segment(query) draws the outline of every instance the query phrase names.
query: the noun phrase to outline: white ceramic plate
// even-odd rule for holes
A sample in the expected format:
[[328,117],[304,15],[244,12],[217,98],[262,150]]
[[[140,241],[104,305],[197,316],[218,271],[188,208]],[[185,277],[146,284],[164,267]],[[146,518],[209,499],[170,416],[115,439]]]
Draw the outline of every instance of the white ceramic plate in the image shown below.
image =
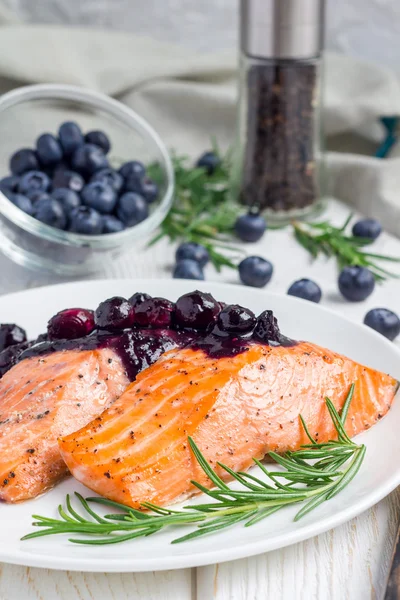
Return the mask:
[[[191,567],[246,557],[285,546],[321,533],[346,521],[362,512],[380,500],[400,484],[400,465],[397,459],[400,454],[400,403],[398,398],[388,416],[367,432],[359,436],[359,441],[367,444],[367,454],[361,470],[353,482],[340,494],[319,507],[297,523],[292,522],[296,507],[284,509],[252,527],[246,528],[240,525],[213,535],[177,545],[169,545],[178,532],[170,530],[144,539],[111,546],[77,546],[68,542],[66,536],[52,536],[21,542],[20,537],[31,530],[31,514],[56,516],[56,505],[63,502],[66,493],[78,490],[85,495],[93,494],[70,478],[42,497],[14,506],[0,505],[0,561],[30,566],[85,571],[117,572],[146,571]],[[296,339],[306,339],[344,354],[360,362],[400,378],[400,353],[392,343],[365,326],[352,323],[339,315],[311,303],[286,296],[281,296],[245,287],[200,283],[201,289],[212,292],[217,299],[250,307],[257,313],[268,308],[274,311],[285,334]],[[45,330],[47,320],[59,310],[76,305],[93,308],[102,300],[113,295],[129,296],[137,290],[172,299],[195,288],[195,282],[168,280],[108,280],[106,281],[84,282],[41,288],[0,298],[0,322],[16,322],[27,328],[30,336],[34,336]]]

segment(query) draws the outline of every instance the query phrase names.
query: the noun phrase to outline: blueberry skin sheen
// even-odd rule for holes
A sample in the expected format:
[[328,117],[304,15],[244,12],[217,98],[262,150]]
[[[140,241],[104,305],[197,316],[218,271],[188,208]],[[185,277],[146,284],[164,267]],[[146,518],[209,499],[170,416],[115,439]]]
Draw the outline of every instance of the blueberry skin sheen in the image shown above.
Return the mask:
[[149,214],[149,211],[147,203],[143,197],[138,194],[131,192],[127,192],[120,197],[117,204],[116,215],[126,226],[131,227],[141,222],[147,218]]
[[192,260],[188,259],[183,259],[178,261],[174,269],[173,274],[173,278],[180,279],[201,280],[205,280],[204,274],[200,265],[197,261]]
[[125,179],[124,191],[131,191],[139,194],[143,196],[149,204],[153,203],[158,197],[159,191],[157,184],[149,178],[142,178],[140,179],[135,176],[130,176]]
[[88,132],[85,136],[85,142],[91,144],[98,145],[103,151],[105,155],[110,151],[111,145],[110,141],[107,135],[103,131],[98,130]]
[[78,194],[72,190],[67,188],[58,188],[52,191],[51,197],[56,200],[62,205],[64,209],[67,214],[74,208],[80,206],[81,202],[80,198]]
[[392,341],[400,334],[400,319],[394,312],[384,308],[376,308],[370,310],[366,315],[364,319],[364,324],[365,324]]
[[121,231],[125,229],[124,224],[118,219],[115,216],[111,215],[104,215],[103,218],[103,226],[102,233],[105,234],[116,233]]
[[52,185],[53,190],[57,188],[68,188],[75,192],[79,193],[85,185],[85,181],[82,176],[78,173],[67,169],[68,170],[57,169],[54,174],[53,178]]
[[102,216],[93,208],[82,205],[71,210],[69,214],[69,219],[70,223],[69,227],[69,231],[76,233],[90,235],[97,235],[102,233],[103,227],[103,223]]
[[109,167],[108,161],[102,150],[98,146],[91,144],[83,144],[85,145],[79,146],[72,156],[71,163],[72,168],[85,177],[91,177],[96,171]]
[[341,293],[347,300],[355,302],[362,301],[369,297],[373,291],[375,286],[375,280],[373,274],[367,268],[358,266],[348,266],[343,269],[339,276],[338,283],[339,289]]
[[320,302],[322,295],[321,289],[314,281],[304,278],[293,282],[288,290],[287,294],[296,297],[316,303]]
[[81,197],[84,204],[93,208],[103,214],[108,214],[113,212],[117,201],[117,196],[113,188],[101,181],[96,181],[91,183],[90,183],[82,190]]
[[217,318],[217,326],[220,331],[233,334],[242,335],[252,332],[257,322],[255,314],[250,310],[237,304],[235,305],[229,305],[220,312]]
[[75,150],[84,143],[84,139],[80,128],[78,124],[74,122],[64,122],[60,127],[58,133],[59,140],[64,152],[66,156],[72,155]]
[[19,194],[10,194],[9,199],[13,204],[19,208],[24,212],[32,216],[33,214],[33,208],[31,200],[27,197],[23,195]]
[[265,232],[267,227],[266,221],[262,216],[258,214],[248,213],[248,214],[240,216],[237,220],[235,224],[235,232],[238,238],[243,241],[250,242],[256,242],[261,239]]
[[177,262],[181,260],[187,259],[196,261],[203,268],[209,261],[209,254],[206,248],[202,245],[197,243],[191,242],[185,242],[180,244],[176,251],[175,257]]
[[363,219],[356,222],[352,228],[352,232],[353,236],[368,239],[372,241],[376,240],[382,232],[382,226],[377,220],[373,219]]
[[63,156],[63,151],[60,143],[56,137],[51,134],[45,133],[40,136],[37,141],[36,146],[37,155],[41,164],[44,166],[52,166],[56,164],[62,160]]
[[111,168],[105,168],[96,172],[91,178],[90,183],[99,181],[105,183],[114,189],[117,194],[121,191],[124,184],[124,180],[122,176],[118,172]]
[[13,175],[21,175],[26,172],[39,169],[39,162],[35,151],[31,149],[25,149],[27,148],[16,151],[11,157],[10,160],[10,170]]
[[54,199],[50,198],[51,199],[43,199],[39,200],[34,204],[33,211],[33,216],[38,220],[50,226],[60,229],[65,229],[67,222],[66,214],[61,204]]
[[8,192],[14,193],[17,192],[18,187],[20,179],[18,176],[11,175],[11,176],[4,177],[4,178],[0,180],[0,189],[3,193]]
[[119,172],[121,176],[125,179],[132,177],[139,179],[143,178],[146,172],[145,167],[142,162],[136,161],[130,161],[125,163],[120,167]]
[[205,169],[208,175],[212,175],[221,162],[218,156],[212,151],[207,151],[200,156],[196,163],[196,167],[200,167]]
[[239,275],[242,283],[249,286],[256,287],[264,287],[271,279],[273,272],[273,266],[269,261],[257,256],[251,256],[244,259],[239,265]]
[[18,192],[28,197],[37,192],[47,192],[50,186],[50,179],[44,172],[40,171],[30,171],[22,175],[19,182],[18,188]]

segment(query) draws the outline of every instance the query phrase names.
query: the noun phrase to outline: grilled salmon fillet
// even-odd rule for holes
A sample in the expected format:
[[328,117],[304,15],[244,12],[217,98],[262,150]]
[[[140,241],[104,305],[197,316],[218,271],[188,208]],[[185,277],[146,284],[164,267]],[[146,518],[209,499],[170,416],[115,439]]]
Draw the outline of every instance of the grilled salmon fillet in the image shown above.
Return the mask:
[[[218,460],[235,470],[246,470],[251,466],[253,457],[261,459],[271,450],[281,453],[296,449],[307,441],[298,416],[303,415],[312,435],[320,442],[335,438],[335,431],[325,405],[325,397],[329,396],[337,409],[341,409],[351,384],[357,384],[346,423],[346,430],[352,436],[370,427],[389,410],[399,384],[392,377],[361,365],[347,358],[309,343],[303,342],[289,347],[252,344],[247,351],[233,357],[213,359],[201,350],[188,348],[166,353],[154,364],[140,374],[115,403],[94,420],[78,431],[61,437],[59,444],[62,457],[75,478],[96,492],[110,499],[135,507],[146,500],[163,506],[197,492],[190,482],[192,478],[206,486],[212,486],[191,453],[187,438],[191,435],[210,464],[215,467]],[[227,477],[227,472],[217,469],[220,476]]]
[[35,497],[50,488],[66,475],[68,470],[60,455],[57,438],[75,431],[86,424],[98,415],[122,394],[129,382],[119,356],[110,348],[89,351],[69,350],[23,360],[6,373],[0,381],[0,499],[9,502],[16,502]]

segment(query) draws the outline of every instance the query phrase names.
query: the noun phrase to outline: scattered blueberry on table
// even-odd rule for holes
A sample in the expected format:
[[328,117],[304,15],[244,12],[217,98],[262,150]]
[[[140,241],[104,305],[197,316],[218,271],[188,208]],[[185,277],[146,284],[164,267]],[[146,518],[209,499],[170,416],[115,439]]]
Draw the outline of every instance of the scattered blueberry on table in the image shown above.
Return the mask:
[[339,289],[341,293],[347,300],[355,302],[362,301],[369,297],[373,291],[375,286],[375,278],[369,269],[359,266],[348,266],[343,268],[339,276],[338,283]]
[[60,125],[57,135],[50,133],[44,133],[37,138],[35,148],[24,148],[17,151],[10,157],[10,175],[3,177],[0,181],[0,191],[15,205],[27,214],[50,226],[67,231],[87,235],[113,234],[138,224],[149,216],[149,205],[159,197],[159,189],[157,183],[148,177],[144,163],[136,160],[129,160],[116,169],[110,166],[108,157],[112,144],[106,132],[98,130],[90,131],[85,134],[76,122],[65,122]]
[[364,319],[364,323],[387,338],[392,341],[400,334],[400,320],[399,316],[389,309],[383,308],[376,308],[370,310],[366,315]]
[[259,213],[250,212],[237,218],[235,225],[235,233],[240,240],[248,242],[256,242],[261,239],[265,232],[267,227],[266,221]]
[[271,279],[273,272],[273,265],[267,260],[258,256],[250,256],[241,261],[239,265],[239,274],[241,282],[246,285],[260,288],[265,286]]
[[378,238],[382,231],[382,226],[378,221],[374,219],[367,218],[358,221],[354,224],[352,230],[353,236],[362,238],[373,241]]
[[208,175],[212,175],[218,167],[220,165],[221,161],[219,157],[215,152],[211,151],[207,151],[200,156],[196,163],[196,167],[205,169]]
[[314,281],[304,278],[292,283],[288,290],[288,295],[294,296],[303,299],[316,303],[320,302],[322,295],[321,289]]

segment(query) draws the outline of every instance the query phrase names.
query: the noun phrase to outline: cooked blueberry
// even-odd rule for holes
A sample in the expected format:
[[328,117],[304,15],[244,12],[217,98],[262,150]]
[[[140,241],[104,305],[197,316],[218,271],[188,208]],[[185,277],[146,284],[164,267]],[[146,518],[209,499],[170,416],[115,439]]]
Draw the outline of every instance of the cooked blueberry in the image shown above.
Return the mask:
[[69,227],[69,231],[76,233],[91,235],[97,235],[102,233],[103,225],[102,215],[94,209],[90,207],[81,205],[71,210],[69,214],[69,219],[70,223]]
[[33,216],[40,221],[50,226],[60,229],[65,229],[67,222],[66,215],[62,205],[57,201],[52,198],[48,199],[44,198],[44,199],[37,200],[33,206]]
[[20,150],[16,152],[11,156],[10,163],[10,169],[13,175],[21,175],[28,171],[35,170],[39,170],[39,162],[35,151],[31,149],[25,149]]
[[143,196],[149,204],[153,202],[157,199],[159,191],[156,183],[150,179],[145,177],[143,178],[139,178],[135,176],[130,176],[125,179],[124,187],[124,191],[131,191],[139,194]]
[[85,136],[85,142],[99,146],[103,150],[104,154],[108,153],[111,147],[110,141],[107,135],[103,131],[98,130],[88,132]]
[[7,348],[0,353],[0,377],[2,377],[9,369],[17,363],[21,355],[32,343],[30,342],[22,342],[24,343],[14,345]]
[[80,206],[81,202],[80,198],[78,194],[72,190],[67,188],[57,188],[52,192],[51,197],[59,202],[63,207],[67,215],[70,211],[70,210],[79,206]]
[[321,289],[314,281],[304,278],[293,282],[287,291],[288,295],[294,296],[300,298],[316,303],[320,302],[322,295]]
[[20,179],[18,176],[17,176],[11,175],[13,176],[7,176],[0,180],[0,191],[5,192],[9,192],[13,193],[17,192],[18,187]]
[[61,145],[59,141],[54,135],[47,133],[40,135],[37,141],[36,146],[37,155],[41,164],[44,166],[49,166],[54,165],[61,161],[63,157],[63,151]]
[[138,307],[140,305],[146,300],[152,299],[151,298],[150,294],[138,292],[134,294],[129,298],[129,301],[134,308]]
[[176,306],[171,301],[161,298],[155,297],[157,298],[150,298],[144,301],[135,307],[135,323],[142,327],[167,328],[171,326],[172,315]]
[[68,170],[57,169],[54,173],[52,184],[53,189],[60,188],[66,188],[70,189],[75,192],[79,193],[83,188],[85,186],[85,182],[82,176],[78,173],[67,169]]
[[104,215],[102,220],[103,222],[103,226],[102,233],[107,234],[116,233],[124,230],[125,226],[119,219],[112,215]]
[[74,122],[64,122],[60,127],[58,132],[59,140],[65,154],[69,156],[80,146],[84,144],[84,139],[80,128],[78,124]]
[[348,266],[343,269],[339,276],[338,282],[339,290],[346,299],[352,301],[363,301],[373,292],[375,285],[375,280],[373,274],[367,268],[358,266]]
[[18,188],[18,192],[28,197],[37,192],[47,192],[50,186],[50,179],[44,172],[40,171],[29,171],[22,175],[19,182]]
[[208,151],[200,156],[196,164],[197,167],[201,167],[205,169],[208,175],[212,175],[220,164],[221,162],[220,158],[212,151]]
[[127,162],[120,167],[119,172],[124,179],[132,177],[139,179],[144,177],[146,172],[145,167],[141,162],[135,160]]
[[258,316],[256,325],[253,334],[253,338],[264,343],[273,342],[280,342],[280,332],[277,320],[274,316],[272,310],[266,310]]
[[82,191],[81,195],[83,203],[95,209],[103,214],[109,214],[114,210],[117,200],[117,196],[112,187],[101,181],[98,181],[87,184]]
[[74,308],[64,310],[58,313],[49,320],[47,328],[48,336],[48,340],[69,339],[75,339],[87,336],[95,329],[94,314],[92,310],[78,308]]
[[109,166],[108,161],[101,148],[92,144],[85,144],[78,147],[73,154],[71,161],[72,168],[85,177],[90,177],[96,172]]
[[184,259],[195,260],[202,268],[208,263],[209,259],[209,254],[206,248],[202,245],[197,243],[191,242],[183,242],[177,249],[175,256],[177,262]]
[[0,352],[9,347],[26,341],[26,334],[25,330],[15,324],[0,324]]
[[364,238],[372,241],[378,238],[382,231],[382,226],[377,220],[373,219],[363,219],[356,222],[353,226],[352,230],[353,236],[358,237]]
[[132,326],[134,321],[134,309],[129,301],[122,297],[116,296],[102,302],[95,311],[95,324],[99,329],[118,330],[128,328]]
[[126,192],[118,200],[116,211],[117,216],[126,226],[131,227],[141,222],[147,218],[149,214],[148,204],[142,196],[133,192]]
[[198,262],[190,259],[183,259],[179,260],[175,266],[173,273],[173,278],[181,279],[200,280],[204,280],[204,274],[202,268]]
[[400,320],[397,314],[388,309],[382,308],[376,308],[370,310],[366,315],[364,319],[364,323],[387,338],[392,341],[400,334]]
[[23,195],[19,194],[10,194],[9,199],[13,204],[19,208],[24,212],[27,214],[32,215],[33,213],[33,208],[31,200],[27,197]]
[[37,344],[48,341],[48,336],[47,332],[45,333],[39,334],[39,336],[34,340],[34,344]]
[[179,327],[203,330],[207,329],[215,320],[220,311],[220,307],[218,303],[211,294],[196,290],[196,291],[181,296],[176,302],[175,315],[175,322]]
[[254,213],[249,213],[241,216],[236,220],[235,227],[235,232],[238,238],[243,241],[252,242],[256,242],[261,239],[265,232],[267,226],[265,219],[261,215]]
[[239,265],[239,275],[243,284],[254,287],[264,287],[271,279],[273,272],[273,265],[268,261],[258,256],[251,256],[244,259]]
[[220,312],[217,318],[217,326],[220,331],[232,334],[238,334],[236,335],[246,334],[252,332],[256,324],[256,317],[252,311],[239,305],[235,304],[236,305],[229,305]]
[[111,168],[105,168],[96,172],[92,177],[90,181],[95,182],[99,181],[104,183],[112,187],[117,194],[121,191],[124,181],[122,176],[118,172]]

